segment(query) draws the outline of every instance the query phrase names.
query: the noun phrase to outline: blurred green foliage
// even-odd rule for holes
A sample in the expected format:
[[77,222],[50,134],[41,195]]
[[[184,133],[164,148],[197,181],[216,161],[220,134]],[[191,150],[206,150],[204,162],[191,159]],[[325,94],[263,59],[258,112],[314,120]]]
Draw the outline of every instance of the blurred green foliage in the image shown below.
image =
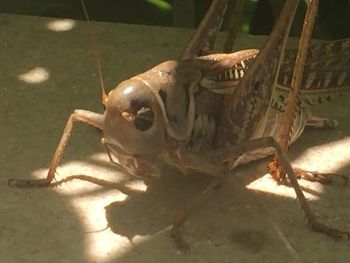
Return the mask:
[[[94,21],[102,21],[150,25],[165,26],[196,27],[201,20],[211,4],[212,0],[97,0],[85,0],[90,16]],[[61,17],[77,19],[84,19],[80,4],[78,0],[0,0],[0,12],[40,16],[46,16]],[[314,37],[326,39],[332,39],[350,37],[350,0],[320,0],[319,10],[314,33]],[[284,1],[282,0],[246,0],[238,31],[256,34],[268,34],[277,18]],[[303,0],[298,10],[291,34],[295,36],[299,35],[303,20],[304,13],[306,8],[305,0]],[[228,16],[234,7],[235,0],[229,0]],[[228,19],[226,18],[223,25],[224,30],[227,26]]]
[[172,9],[172,8],[171,4],[166,1],[160,0],[144,0],[147,2],[153,5],[157,8],[162,11],[171,11]]

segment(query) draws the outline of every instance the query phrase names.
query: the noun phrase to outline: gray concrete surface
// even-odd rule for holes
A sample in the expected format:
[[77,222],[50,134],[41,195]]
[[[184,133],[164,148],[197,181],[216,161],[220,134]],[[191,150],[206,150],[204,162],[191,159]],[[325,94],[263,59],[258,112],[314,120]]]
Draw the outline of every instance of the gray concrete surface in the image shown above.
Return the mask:
[[[184,234],[193,248],[190,254],[178,254],[169,235],[169,226],[179,211],[212,179],[202,175],[183,175],[171,167],[162,167],[162,177],[144,181],[124,175],[111,165],[99,142],[101,136],[97,130],[82,124],[76,125],[59,170],[58,180],[70,176],[89,176],[90,180],[72,180],[52,189],[12,189],[7,186],[7,179],[14,178],[44,177],[54,150],[70,113],[77,107],[102,112],[94,60],[89,49],[89,39],[84,22],[74,22],[73,27],[66,21],[66,31],[53,31],[55,19],[49,19],[1,14],[0,19],[1,63],[0,80],[0,262],[237,262],[296,262],[298,257],[302,262],[350,262],[350,242],[337,242],[324,235],[312,232],[305,226],[292,190],[275,184],[266,173],[266,159],[234,170],[227,184],[216,190],[213,195],[198,208],[186,223]],[[191,31],[176,29],[101,23],[96,25],[98,49],[102,58],[106,86],[111,89],[119,82],[164,60],[174,58],[179,54]],[[293,163],[308,169],[350,174],[350,123],[349,94],[342,98],[317,109],[318,113],[339,120],[339,127],[334,130],[308,130],[291,149],[290,156]],[[324,187],[317,183],[302,182],[313,210],[324,222],[350,231],[350,190],[340,182]],[[261,43],[261,38],[240,37],[237,48],[255,47]],[[99,184],[93,183],[94,178],[108,180],[112,183]],[[258,190],[245,191],[242,185]]]

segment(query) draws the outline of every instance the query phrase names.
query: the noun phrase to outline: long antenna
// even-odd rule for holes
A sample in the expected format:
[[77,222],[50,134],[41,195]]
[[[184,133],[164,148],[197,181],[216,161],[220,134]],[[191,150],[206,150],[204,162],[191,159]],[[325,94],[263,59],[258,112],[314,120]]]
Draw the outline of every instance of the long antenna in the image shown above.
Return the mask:
[[84,0],[80,0],[81,5],[87,22],[87,26],[89,33],[91,41],[91,46],[92,52],[96,62],[100,84],[101,89],[102,101],[102,102],[105,107],[107,102],[108,98],[108,97],[105,91],[104,84],[102,69],[102,67],[100,57],[97,50],[96,41],[96,33],[94,27],[94,26],[89,17],[86,6]]

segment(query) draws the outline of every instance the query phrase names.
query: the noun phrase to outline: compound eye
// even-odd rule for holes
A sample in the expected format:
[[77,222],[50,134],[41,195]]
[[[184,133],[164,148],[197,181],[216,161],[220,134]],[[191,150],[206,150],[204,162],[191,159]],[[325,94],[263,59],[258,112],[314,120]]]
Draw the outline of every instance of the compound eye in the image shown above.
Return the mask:
[[137,112],[135,118],[135,128],[141,131],[145,131],[151,128],[154,122],[154,113],[151,108],[145,107],[141,107]]

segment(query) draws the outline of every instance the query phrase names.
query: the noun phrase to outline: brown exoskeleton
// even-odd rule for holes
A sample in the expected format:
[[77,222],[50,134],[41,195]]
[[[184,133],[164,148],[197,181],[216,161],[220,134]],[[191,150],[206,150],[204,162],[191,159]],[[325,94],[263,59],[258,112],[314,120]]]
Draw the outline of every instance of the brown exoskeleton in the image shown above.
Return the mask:
[[[81,121],[101,129],[103,133],[102,142],[112,162],[132,175],[145,176],[158,173],[153,160],[159,156],[184,171],[199,171],[218,177],[194,203],[203,198],[206,193],[228,175],[229,170],[241,163],[244,158],[249,159],[249,152],[263,148],[272,147],[279,157],[280,164],[288,175],[312,229],[338,238],[349,237],[349,233],[332,228],[318,222],[311,211],[300,188],[295,180],[296,176],[285,154],[273,137],[278,137],[276,127],[283,113],[275,99],[276,94],[283,94],[283,88],[276,90],[285,44],[298,2],[294,0],[287,0],[277,23],[262,50],[251,49],[228,54],[200,55],[210,44],[226,6],[227,0],[215,0],[206,17],[185,50],[181,60],[177,61],[166,61],[143,73],[124,81],[115,88],[104,98],[105,112],[100,114],[82,110],[75,110],[70,117],[51,163],[47,178],[40,180],[10,180],[9,184],[16,187],[37,186],[49,186],[55,176],[56,170],[72,130],[74,121]],[[310,119],[309,113],[300,105],[297,109],[294,120],[291,142],[296,140]],[[172,233],[177,245],[182,248],[186,246],[181,238],[179,230],[187,214],[186,212],[174,225]],[[348,77],[338,86],[347,86]]]

